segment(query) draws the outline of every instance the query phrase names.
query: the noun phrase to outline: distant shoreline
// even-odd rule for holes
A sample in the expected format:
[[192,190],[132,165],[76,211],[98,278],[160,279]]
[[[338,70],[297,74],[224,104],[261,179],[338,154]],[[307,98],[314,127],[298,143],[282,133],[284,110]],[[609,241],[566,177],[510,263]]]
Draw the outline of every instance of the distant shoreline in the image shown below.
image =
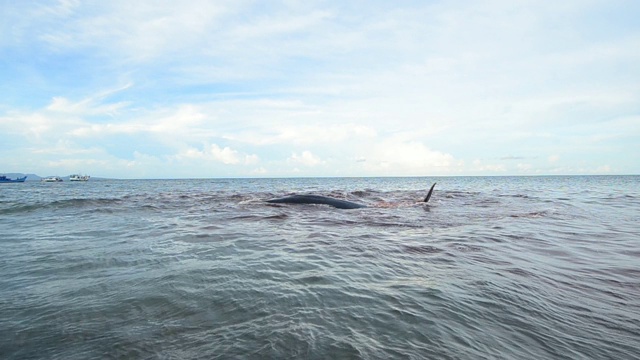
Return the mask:
[[[432,175],[410,176],[323,176],[269,177],[213,177],[205,178],[201,177],[167,178],[117,178],[97,177],[91,176],[90,181],[119,180],[233,180],[237,179],[252,180],[296,179],[358,179],[381,178],[386,178],[390,179],[397,178],[496,178],[519,177],[523,178],[536,177],[546,177],[550,178],[565,177],[595,177],[620,176],[625,177],[640,176],[640,174],[601,174],[559,175],[552,175]],[[40,181],[44,178],[55,175],[41,176],[36,174],[14,173],[1,173],[9,178],[19,178],[25,176],[27,177],[26,182],[36,181]],[[58,176],[65,181],[69,181],[70,174],[66,176]]]

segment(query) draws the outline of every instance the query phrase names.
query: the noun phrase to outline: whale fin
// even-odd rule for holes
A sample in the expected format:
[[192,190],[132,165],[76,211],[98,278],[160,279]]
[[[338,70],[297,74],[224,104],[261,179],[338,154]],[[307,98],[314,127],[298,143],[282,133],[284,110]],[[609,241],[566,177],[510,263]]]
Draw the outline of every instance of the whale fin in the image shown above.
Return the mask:
[[427,195],[424,200],[424,201],[426,204],[429,200],[433,192],[434,188],[436,184],[435,182],[431,187]]

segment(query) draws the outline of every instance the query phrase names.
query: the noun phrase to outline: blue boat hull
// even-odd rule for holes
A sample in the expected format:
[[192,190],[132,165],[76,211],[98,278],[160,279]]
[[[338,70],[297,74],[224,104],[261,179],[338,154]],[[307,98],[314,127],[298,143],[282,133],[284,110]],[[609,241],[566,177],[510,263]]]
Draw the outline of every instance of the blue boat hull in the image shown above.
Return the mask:
[[0,176],[0,183],[20,183],[25,181],[27,177],[28,176],[21,177],[23,178],[10,179],[5,176]]

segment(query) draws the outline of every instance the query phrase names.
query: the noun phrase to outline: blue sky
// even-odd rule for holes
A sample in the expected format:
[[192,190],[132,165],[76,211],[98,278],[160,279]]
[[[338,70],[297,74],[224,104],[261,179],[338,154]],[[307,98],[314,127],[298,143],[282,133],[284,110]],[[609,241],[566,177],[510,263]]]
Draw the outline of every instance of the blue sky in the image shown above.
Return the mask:
[[0,172],[20,172],[62,176],[78,172],[108,178],[199,178],[226,177],[506,175],[601,174],[640,174],[640,1],[510,1],[506,0],[452,1],[134,1],[1,1],[0,27]]

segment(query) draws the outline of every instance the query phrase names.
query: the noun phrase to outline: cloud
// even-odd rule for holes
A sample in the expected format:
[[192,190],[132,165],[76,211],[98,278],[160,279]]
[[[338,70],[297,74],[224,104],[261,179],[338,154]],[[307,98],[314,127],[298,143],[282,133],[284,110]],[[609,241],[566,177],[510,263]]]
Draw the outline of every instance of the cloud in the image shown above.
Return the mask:
[[607,165],[603,165],[599,167],[594,171],[597,173],[605,173],[605,174],[613,172],[612,171],[611,166]]
[[[473,165],[472,172],[480,174],[489,174],[504,173],[507,171],[507,167],[503,164],[485,164],[481,159],[477,159],[473,161]],[[511,160],[511,158],[508,159]]]
[[88,49],[98,50],[106,56],[109,52],[118,54],[126,60],[135,62],[150,61],[167,52],[187,49],[191,46],[203,45],[198,39],[210,39],[206,35],[216,29],[220,24],[219,20],[232,6],[209,2],[193,0],[188,5],[168,2],[161,5],[145,1],[133,3],[115,0],[107,3],[97,3],[93,4],[64,2],[58,7],[46,6],[38,17],[46,24],[42,32],[39,32],[39,39],[58,51],[64,51]]
[[229,147],[221,147],[215,144],[211,144],[209,145],[205,145],[203,149],[199,150],[194,148],[189,148],[172,157],[175,160],[179,161],[183,159],[213,161],[222,163],[228,165],[236,165],[240,164],[247,165],[256,165],[259,161],[259,157],[254,154],[247,154],[243,155]]
[[87,155],[91,155],[98,154],[100,150],[96,148],[89,148],[81,147],[74,143],[68,140],[61,139],[53,146],[48,147],[44,148],[36,148],[30,149],[30,154],[43,154],[59,156],[70,156]]
[[173,137],[177,135],[192,135],[197,131],[197,127],[207,116],[200,112],[196,106],[190,105],[177,105],[177,107],[172,109],[163,109],[146,114],[141,117],[124,121],[112,121],[98,124],[89,122],[85,122],[86,126],[80,126],[68,132],[72,135],[80,137],[97,137],[106,135],[148,133],[155,134],[167,137]]
[[73,102],[64,97],[58,96],[53,97],[52,101],[45,109],[53,113],[64,113],[68,115],[85,116],[108,115],[113,116],[118,114],[120,110],[130,104],[126,102],[104,103],[107,98],[129,88],[134,85],[130,83],[123,86],[106,90],[85,98],[80,101]]
[[524,163],[518,163],[516,166],[519,172],[523,173],[527,173],[531,172],[534,168],[532,164]]
[[369,173],[382,174],[420,175],[431,174],[439,174],[459,171],[462,164],[451,155],[430,149],[422,143],[417,141],[400,141],[392,139],[383,141],[379,144],[374,145],[369,153],[362,153],[359,159],[366,159],[366,163],[361,161],[364,170]]
[[298,164],[303,165],[308,167],[312,167],[326,163],[315,155],[308,151],[304,151],[300,154],[294,153],[287,159],[287,162],[294,164]]
[[[640,10],[639,4],[573,1],[553,5],[538,2],[516,3],[503,0],[482,0],[478,3],[418,2],[396,5],[378,2],[365,7],[344,2],[300,3],[215,2],[196,0],[185,3],[142,1],[88,2],[67,0],[30,3],[10,2],[0,15],[0,46],[3,56],[0,114],[1,165],[17,157],[34,170],[77,160],[102,162],[102,168],[119,173],[165,177],[167,165],[176,166],[176,174],[206,176],[219,175],[288,174],[292,167],[301,175],[341,175],[506,174],[592,171],[638,173],[639,167],[627,154],[638,152],[638,96],[640,27],[631,15]],[[55,149],[55,159],[39,149]],[[198,166],[204,162],[212,168],[208,173]]]
[[267,169],[263,167],[253,169],[250,173],[251,175],[255,175],[260,176],[265,175],[269,172],[268,171]]
[[525,157],[519,156],[503,156],[505,157],[500,157],[500,160],[520,160],[525,159]]
[[242,133],[235,135],[225,135],[226,138],[256,145],[286,144],[301,145],[339,143],[347,141],[351,141],[355,138],[371,138],[376,135],[376,131],[367,126],[355,124],[325,125],[305,125],[292,123],[275,129],[259,128],[257,132],[247,133]]
[[116,89],[104,91],[77,101],[73,101],[61,96],[56,96],[51,99],[49,104],[39,109],[22,109],[10,111],[0,118],[0,129],[26,137],[32,141],[58,141],[65,138],[66,134],[81,135],[88,132],[92,129],[112,128],[112,125],[104,125],[92,124],[91,121],[97,119],[102,120],[106,117],[110,119],[126,111],[127,102],[105,102],[105,98],[130,86],[130,84]]

